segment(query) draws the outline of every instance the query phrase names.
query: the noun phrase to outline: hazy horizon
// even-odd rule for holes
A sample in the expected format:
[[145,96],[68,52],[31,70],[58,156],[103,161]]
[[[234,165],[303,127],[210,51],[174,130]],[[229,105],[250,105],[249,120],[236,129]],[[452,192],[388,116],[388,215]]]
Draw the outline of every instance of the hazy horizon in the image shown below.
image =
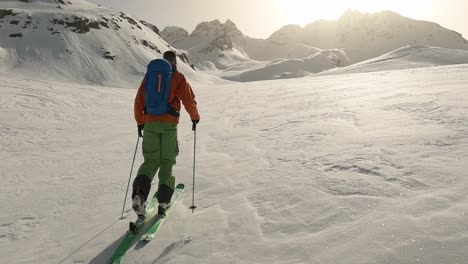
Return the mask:
[[348,1],[336,0],[329,0],[325,2],[301,0],[260,0],[253,2],[246,0],[240,0],[233,2],[210,0],[191,1],[185,0],[174,0],[170,2],[162,2],[158,3],[148,0],[140,0],[138,3],[120,0],[88,0],[95,3],[127,12],[153,23],[162,30],[167,26],[176,26],[181,27],[191,33],[199,23],[216,19],[224,23],[228,19],[234,22],[239,29],[247,36],[257,38],[268,38],[272,33],[289,24],[304,26],[318,20],[337,20],[348,8],[365,13],[373,13],[388,10],[395,12],[415,20],[424,20],[437,23],[444,27],[461,33],[466,40],[468,36],[468,24],[464,23],[465,14],[463,10],[468,10],[468,2],[460,0],[414,0],[410,2],[401,0],[387,1],[352,0]]

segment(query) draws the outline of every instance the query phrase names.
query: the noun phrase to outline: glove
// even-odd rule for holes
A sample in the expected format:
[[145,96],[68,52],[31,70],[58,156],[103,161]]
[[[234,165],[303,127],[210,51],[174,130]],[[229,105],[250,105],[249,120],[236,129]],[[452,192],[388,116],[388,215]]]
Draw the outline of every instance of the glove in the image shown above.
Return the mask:
[[192,120],[192,131],[195,131],[196,129],[196,127],[200,120]]
[[143,125],[139,125],[137,126],[138,128],[138,133],[139,137],[143,137],[143,134],[142,134],[144,127],[144,123]]

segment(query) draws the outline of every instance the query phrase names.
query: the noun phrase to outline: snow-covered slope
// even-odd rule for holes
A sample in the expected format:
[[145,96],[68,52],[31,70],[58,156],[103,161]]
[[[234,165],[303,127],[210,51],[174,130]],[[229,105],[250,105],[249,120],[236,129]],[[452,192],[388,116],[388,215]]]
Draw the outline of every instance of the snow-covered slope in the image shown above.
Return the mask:
[[[373,14],[363,14],[349,10],[337,21],[319,21],[302,28],[291,24],[279,30],[266,40],[254,39],[244,35],[231,20],[222,23],[217,20],[202,23],[190,34],[182,28],[168,27],[160,32],[156,26],[121,12],[96,5],[83,0],[57,0],[27,1],[9,0],[0,2],[0,71],[15,75],[96,84],[121,87],[137,86],[143,75],[148,61],[155,58],[168,49],[179,49],[180,69],[193,82],[202,82],[206,79],[216,80],[215,76],[234,81],[252,81],[300,77],[331,69],[340,68],[381,55],[409,44],[426,45],[445,48],[432,50],[432,58],[440,57],[443,62],[432,61],[432,64],[445,64],[452,59],[443,59],[444,54],[458,54],[460,50],[468,50],[468,42],[457,33],[430,22],[412,20],[389,11]],[[388,69],[402,68],[386,61]],[[403,67],[417,67],[422,63],[411,63]],[[447,49],[458,49],[451,52]],[[457,61],[465,62],[463,58]],[[340,69],[346,71],[352,68]],[[168,41],[163,40],[159,34]]]
[[[191,202],[193,136],[188,115],[184,114],[179,129],[180,153],[175,171],[177,181],[187,184],[187,191],[168,217],[156,239],[148,244],[139,244],[126,255],[122,263],[158,264],[163,263],[283,263],[350,264],[400,263],[417,264],[465,263],[468,258],[466,216],[468,212],[468,180],[466,176],[468,153],[468,65],[458,65],[373,73],[340,75],[224,85],[215,89],[210,85],[195,87],[202,118],[198,131],[195,204],[199,207],[193,215],[188,208]],[[105,263],[127,228],[128,221],[135,218],[127,203],[126,220],[119,220],[137,135],[132,114],[134,89],[116,89],[12,78],[0,75],[0,262],[13,264],[34,263]],[[142,161],[139,149],[136,164]]]
[[318,74],[319,75],[341,74],[348,73],[357,73],[379,71],[387,71],[414,68],[420,68],[441,65],[464,64],[468,64],[468,50],[458,50],[435,47],[421,46],[410,45],[393,51],[381,56],[342,68],[337,68],[325,71]]
[[357,11],[349,10],[336,21],[318,21],[310,24],[302,29],[297,26],[287,26],[272,34],[267,40],[286,50],[299,43],[323,49],[338,48],[343,48],[354,63],[375,57],[407,45],[420,45],[433,46],[454,49],[459,49],[468,50],[468,41],[463,38],[462,35],[452,30],[446,29],[435,23],[424,21],[420,21],[411,19],[390,11],[384,11],[372,14],[364,14]]
[[[345,53],[338,49],[324,50],[298,43],[292,50],[272,49],[265,40],[251,38],[246,36],[229,20],[224,24],[217,20],[209,22],[204,22],[198,25],[190,35],[183,29],[176,27],[167,27],[161,32],[161,36],[177,48],[187,51],[197,68],[229,80],[242,81],[251,81],[290,78],[298,77],[339,66],[345,66],[351,64]],[[270,61],[263,58],[274,59]]]
[[468,64],[468,51],[426,46],[409,45],[375,58],[358,63],[352,64],[344,51],[340,49],[332,50],[325,50],[315,49],[315,54],[302,59],[278,59],[271,62],[262,62],[254,61],[234,64],[222,71],[213,71],[210,73],[229,80],[245,82],[254,81],[293,78],[301,77],[313,74],[317,76],[324,75],[381,71],[386,71],[442,65],[461,64]]
[[[373,14],[365,14],[355,11],[349,10],[342,15],[338,21],[317,21],[303,28],[296,25],[288,25],[275,32],[267,40],[255,39],[245,36],[230,19],[224,24],[217,20],[202,23],[190,34],[183,29],[176,27],[168,27],[162,31],[162,37],[168,40],[174,46],[187,51],[197,67],[201,69],[230,80],[246,81],[298,77],[313,73],[319,70],[326,70],[338,67],[343,67],[379,56],[408,45],[424,45],[459,50],[468,50],[468,42],[457,32],[444,28],[437,24],[425,21],[419,21],[404,17],[390,11],[385,11]],[[325,56],[317,55],[329,54]]]
[[243,66],[236,65],[240,70],[235,70],[236,67],[230,67],[220,74],[221,77],[229,80],[246,82],[253,81],[268,80],[279,79],[296,78],[306,76],[312,73],[316,73],[342,66],[343,65],[349,65],[349,61],[345,54],[340,50],[319,50],[317,49],[315,53],[307,57],[300,59],[278,59],[271,62],[246,65],[244,62]]
[[[137,86],[145,72],[148,61],[157,57],[161,57],[163,52],[171,48],[158,34],[159,30],[154,25],[137,19],[125,13],[98,6],[82,0],[36,1],[27,2],[10,0],[0,2],[0,70],[21,76],[40,78],[46,77],[64,81],[72,81],[80,83],[90,83],[122,87],[129,86]],[[186,63],[181,61],[179,68],[190,78],[194,80],[201,78],[190,66],[190,62]]]
[[177,48],[187,51],[197,68],[204,70],[208,70],[219,69],[223,70],[239,62],[249,62],[250,60],[243,50],[241,45],[246,38],[229,19],[224,24],[217,20],[209,22],[204,22],[198,25],[193,32],[189,35],[184,29],[176,27],[167,27],[161,32],[161,36]]

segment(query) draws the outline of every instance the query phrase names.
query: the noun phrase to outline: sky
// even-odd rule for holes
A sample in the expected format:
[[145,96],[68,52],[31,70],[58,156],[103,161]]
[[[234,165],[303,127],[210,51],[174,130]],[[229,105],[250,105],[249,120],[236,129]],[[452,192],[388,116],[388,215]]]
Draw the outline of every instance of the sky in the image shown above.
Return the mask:
[[217,19],[224,23],[227,19],[231,19],[245,35],[257,38],[267,38],[275,31],[288,24],[297,24],[303,26],[321,19],[336,20],[348,9],[352,9],[367,13],[372,13],[384,10],[390,10],[413,19],[431,21],[458,32],[468,39],[468,24],[465,19],[468,6],[468,0],[325,0],[321,1],[305,0],[213,0],[172,0],[168,1],[148,0],[88,0],[93,2],[127,12],[153,23],[162,30],[166,26],[179,26],[191,33],[200,22]]

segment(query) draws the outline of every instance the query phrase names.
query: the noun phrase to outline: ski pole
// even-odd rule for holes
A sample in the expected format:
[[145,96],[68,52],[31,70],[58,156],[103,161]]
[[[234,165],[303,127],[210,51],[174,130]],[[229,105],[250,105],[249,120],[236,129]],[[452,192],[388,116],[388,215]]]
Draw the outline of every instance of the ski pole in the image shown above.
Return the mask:
[[192,214],[196,208],[197,208],[194,203],[195,193],[195,175],[196,149],[196,123],[194,123],[192,127],[192,129],[194,132],[194,144],[193,161],[193,177],[192,194],[192,205],[188,208],[192,209]]
[[137,141],[136,145],[135,150],[131,167],[130,174],[129,178],[126,192],[124,201],[122,211],[120,220],[121,219],[123,219],[123,215],[126,202],[128,193],[129,187],[130,182],[133,169],[135,160],[138,147],[140,138],[140,136],[139,135]]

